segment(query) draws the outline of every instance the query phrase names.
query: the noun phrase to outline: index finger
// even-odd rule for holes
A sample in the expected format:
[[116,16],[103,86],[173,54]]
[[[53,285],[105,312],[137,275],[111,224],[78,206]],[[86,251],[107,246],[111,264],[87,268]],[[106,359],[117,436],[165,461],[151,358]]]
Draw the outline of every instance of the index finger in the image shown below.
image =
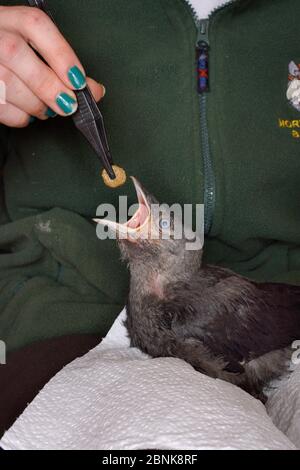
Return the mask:
[[83,89],[86,85],[86,75],[83,67],[77,56],[72,48],[46,13],[36,8],[18,6],[16,7],[1,7],[0,23],[0,27],[21,34],[26,41],[38,52],[66,86],[72,89]]

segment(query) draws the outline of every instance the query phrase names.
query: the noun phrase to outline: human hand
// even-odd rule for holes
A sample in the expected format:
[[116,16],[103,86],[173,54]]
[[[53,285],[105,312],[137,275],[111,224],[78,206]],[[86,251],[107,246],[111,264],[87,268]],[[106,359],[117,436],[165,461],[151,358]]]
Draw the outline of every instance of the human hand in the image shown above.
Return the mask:
[[[19,6],[2,7],[0,9],[0,81],[5,92],[5,104],[0,104],[0,123],[10,127],[26,127],[35,118],[45,120],[56,115],[67,116],[73,114],[78,106],[74,90],[82,89],[88,84],[97,102],[105,95],[105,88],[91,78],[86,78],[85,71],[76,54],[46,13],[36,8]],[[44,58],[45,63],[37,54]]]

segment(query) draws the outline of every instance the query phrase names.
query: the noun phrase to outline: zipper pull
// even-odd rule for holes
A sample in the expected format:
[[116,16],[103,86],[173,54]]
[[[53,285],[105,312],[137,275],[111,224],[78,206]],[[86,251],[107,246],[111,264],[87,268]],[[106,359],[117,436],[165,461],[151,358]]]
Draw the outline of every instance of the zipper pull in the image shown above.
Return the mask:
[[197,75],[198,93],[201,94],[205,93],[209,91],[209,42],[208,35],[209,19],[200,20],[198,26],[198,31],[196,48],[197,58]]

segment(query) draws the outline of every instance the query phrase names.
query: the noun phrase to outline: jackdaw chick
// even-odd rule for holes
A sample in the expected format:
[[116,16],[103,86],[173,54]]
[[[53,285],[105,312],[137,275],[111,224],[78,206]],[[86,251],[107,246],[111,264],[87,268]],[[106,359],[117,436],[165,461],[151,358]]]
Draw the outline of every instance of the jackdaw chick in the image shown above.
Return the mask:
[[176,236],[175,228],[183,224],[164,205],[158,209],[158,201],[144,189],[136,179],[132,177],[136,189],[139,205],[133,217],[126,224],[119,224],[113,221],[95,219],[99,223],[104,224],[116,233],[122,257],[128,264],[130,272],[130,289],[127,307],[127,319],[126,324],[132,345],[153,357],[175,357],[183,359],[199,371],[211,377],[222,379],[237,385],[263,401],[275,380],[288,373],[292,357],[292,342],[300,338],[300,287],[275,283],[256,283],[225,268],[202,264],[202,249],[196,251],[187,248],[191,233],[185,231],[182,238]]

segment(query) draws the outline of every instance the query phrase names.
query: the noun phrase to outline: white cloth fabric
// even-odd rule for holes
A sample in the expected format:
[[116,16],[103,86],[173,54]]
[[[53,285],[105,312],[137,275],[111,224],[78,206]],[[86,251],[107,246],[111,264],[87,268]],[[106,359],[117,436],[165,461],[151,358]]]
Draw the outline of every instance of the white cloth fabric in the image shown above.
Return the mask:
[[3,438],[0,444],[4,449],[99,449],[107,450],[162,449],[295,449],[290,440],[275,427],[262,404],[240,389],[222,381],[207,377],[197,372],[185,362],[178,359],[168,358],[152,359],[135,349],[129,347],[129,341],[123,324],[125,310],[117,320],[105,340],[96,348],[67,366],[48,383]]
[[189,2],[193,7],[199,19],[203,19],[207,17],[214,9],[220,6],[224,5],[230,1],[231,0],[188,0],[188,4]]
[[298,365],[288,381],[285,381],[272,396],[268,401],[267,406],[267,410],[274,423],[281,431],[285,433],[298,449],[300,449],[300,366]]

